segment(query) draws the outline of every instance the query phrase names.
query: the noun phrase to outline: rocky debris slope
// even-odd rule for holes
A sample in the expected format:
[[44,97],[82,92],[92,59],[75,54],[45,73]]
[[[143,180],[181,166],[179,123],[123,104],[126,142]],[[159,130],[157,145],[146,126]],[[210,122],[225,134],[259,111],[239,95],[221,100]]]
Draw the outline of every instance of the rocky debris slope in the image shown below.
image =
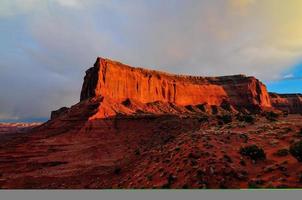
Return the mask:
[[272,121],[260,116],[253,116],[255,121],[248,120],[242,121],[243,118],[230,117],[221,119],[213,115],[206,118],[199,116],[153,115],[144,116],[140,115],[119,116],[112,118],[89,120],[85,118],[94,112],[96,108],[90,108],[79,121],[80,110],[78,108],[89,105],[87,101],[81,104],[73,107],[69,113],[63,115],[31,133],[20,135],[4,142],[0,139],[0,188],[243,188],[254,187],[269,188],[282,187],[297,188],[302,187],[302,164],[289,152],[290,146],[301,140],[300,130],[302,126],[301,116],[297,115],[282,116],[276,121]]

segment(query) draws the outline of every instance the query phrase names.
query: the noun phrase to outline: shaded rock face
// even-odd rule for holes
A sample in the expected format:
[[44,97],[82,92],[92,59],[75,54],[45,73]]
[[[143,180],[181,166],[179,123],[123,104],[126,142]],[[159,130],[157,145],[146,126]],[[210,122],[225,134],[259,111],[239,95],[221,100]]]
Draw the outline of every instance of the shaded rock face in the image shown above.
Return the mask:
[[86,76],[85,74],[83,85],[82,87],[80,100],[82,100],[87,99],[87,98],[96,96],[95,89],[97,86],[99,78],[98,73],[99,75],[99,68],[97,65],[98,63],[96,62],[94,66],[86,71]]
[[51,117],[50,118],[51,120],[55,119],[64,114],[70,109],[66,107],[63,107],[59,109],[51,112]]
[[288,112],[288,113],[297,114],[299,113],[302,114],[302,94],[284,94],[270,93],[270,97],[273,108],[274,107],[277,109]]
[[231,106],[238,108],[245,108],[249,109],[271,107],[270,99],[265,85],[255,78],[242,75],[215,77],[203,77],[174,75],[157,71],[131,67],[108,59],[98,58],[94,66],[86,71],[86,75],[84,79],[81,95],[81,101],[89,98],[101,96],[113,99],[117,102],[122,102],[128,99],[143,103],[148,103],[158,101],[163,102],[167,102],[182,106],[193,105],[207,104],[211,106],[220,106],[226,102]]

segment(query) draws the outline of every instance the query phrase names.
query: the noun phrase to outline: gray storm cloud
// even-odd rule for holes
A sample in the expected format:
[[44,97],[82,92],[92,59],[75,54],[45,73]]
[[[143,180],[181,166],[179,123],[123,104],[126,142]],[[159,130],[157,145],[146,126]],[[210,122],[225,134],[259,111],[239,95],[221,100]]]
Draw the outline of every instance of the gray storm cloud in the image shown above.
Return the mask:
[[[134,66],[140,66],[177,73],[200,75],[211,75],[242,74],[253,75],[263,80],[271,80],[279,78],[282,74],[297,62],[301,56],[302,44],[301,36],[302,31],[300,22],[302,10],[301,3],[296,0],[286,4],[280,0],[268,0],[264,1],[250,0],[206,0],[198,1],[190,0],[144,1],[126,0],[122,1],[70,0],[27,0],[26,2],[19,0],[3,0],[0,4],[0,23],[3,23],[2,29],[1,40],[6,41],[0,48],[0,88],[1,92],[0,107],[0,119],[11,118],[21,118],[48,117],[50,111],[61,106],[72,105],[78,101],[83,77],[85,70],[91,66],[98,55],[118,60]],[[288,6],[292,6],[290,12],[286,11]]]

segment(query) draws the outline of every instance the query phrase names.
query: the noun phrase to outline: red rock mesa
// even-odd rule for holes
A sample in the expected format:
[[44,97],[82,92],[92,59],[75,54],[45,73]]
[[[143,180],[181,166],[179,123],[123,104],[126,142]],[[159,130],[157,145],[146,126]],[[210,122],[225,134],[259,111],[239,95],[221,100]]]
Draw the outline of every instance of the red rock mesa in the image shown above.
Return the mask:
[[[256,78],[243,75],[239,75],[215,77],[206,77],[177,75],[151,70],[141,68],[131,67],[122,63],[98,57],[92,68],[88,69],[83,83],[79,105],[93,104],[97,104],[96,108],[89,117],[89,119],[103,118],[115,116],[121,114],[147,113],[156,114],[179,114],[193,111],[202,111],[211,114],[215,114],[222,110],[252,112],[258,112],[262,110],[269,110],[276,109],[293,113],[301,113],[301,95],[283,95],[273,94],[269,95],[265,85]],[[62,108],[52,113],[52,119],[71,111],[67,108]]]
[[131,67],[108,59],[98,58],[94,66],[86,71],[86,75],[84,81],[81,94],[81,100],[99,96],[108,97],[119,102],[129,99],[143,103],[148,103],[157,101],[168,102],[183,106],[190,105],[206,104],[220,106],[223,102],[227,102],[236,107],[243,107],[247,108],[258,107],[270,107],[271,105],[268,93],[264,84],[253,77],[247,77],[243,75],[216,77],[206,77],[190,76],[174,75],[157,71]]

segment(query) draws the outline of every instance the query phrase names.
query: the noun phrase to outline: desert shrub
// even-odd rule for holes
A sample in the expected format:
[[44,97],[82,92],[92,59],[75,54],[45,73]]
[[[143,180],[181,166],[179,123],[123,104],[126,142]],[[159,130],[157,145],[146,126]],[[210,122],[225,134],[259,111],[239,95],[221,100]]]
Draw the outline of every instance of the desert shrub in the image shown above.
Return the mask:
[[232,109],[231,105],[228,101],[224,100],[221,104],[220,106],[225,110],[230,111],[232,110]]
[[121,103],[125,106],[130,106],[131,104],[131,100],[128,98]]
[[302,129],[301,127],[299,131],[298,129],[298,131],[296,135],[296,136],[301,137],[302,137]]
[[198,150],[196,151],[191,152],[188,154],[188,158],[193,159],[198,159],[202,156],[202,152]]
[[153,176],[149,174],[149,175],[146,176],[146,177],[148,181],[152,181],[153,177]]
[[182,187],[182,189],[188,189],[189,188],[188,184],[184,184]]
[[248,188],[251,189],[255,189],[262,188],[260,186],[253,182],[249,182],[248,184]]
[[[283,129],[283,133],[288,133],[293,131],[294,130],[290,127],[284,127]],[[281,133],[281,135],[282,135],[282,134]]]
[[275,155],[280,157],[287,156],[289,153],[288,149],[279,149],[275,154]]
[[167,142],[171,142],[170,141],[175,139],[175,136],[173,135],[164,135],[163,137],[162,135],[162,140],[164,144],[169,143]]
[[298,141],[300,142],[297,142],[291,145],[290,148],[290,152],[292,156],[296,158],[299,162],[302,162],[302,141]]
[[226,162],[232,163],[233,162],[231,157],[227,155],[224,155],[223,158]]
[[286,117],[290,114],[289,113],[288,111],[283,111],[283,113],[282,113],[284,117]]
[[211,106],[212,114],[214,115],[218,114],[218,110],[217,106],[213,105]]
[[248,182],[248,187],[251,189],[255,189],[260,188],[262,187],[260,186],[264,184],[264,180],[260,179],[256,179],[258,180],[252,180]]
[[247,142],[249,138],[246,134],[240,134],[239,137],[244,140],[242,141],[245,143],[247,143]]
[[298,179],[299,183],[302,183],[302,172],[300,172],[299,176],[298,174]]
[[115,167],[114,172],[114,174],[119,175],[121,172],[121,168],[119,167]]
[[176,146],[174,150],[176,151],[180,151],[180,147],[178,146]]
[[232,121],[232,116],[230,115],[221,115],[223,116],[218,116],[218,120],[223,123],[226,124],[233,122]]
[[241,164],[239,165],[246,166],[246,163],[242,158],[239,163]]
[[134,151],[135,155],[140,155],[140,149],[137,149]]
[[278,166],[278,169],[283,172],[287,171],[288,169],[288,168],[282,165]]
[[201,122],[199,123],[204,122],[208,122],[209,121],[209,117],[205,115],[200,116],[198,118],[198,122]]
[[254,123],[255,121],[255,120],[254,116],[247,114],[243,115],[238,115],[237,117],[238,121],[249,123]]
[[192,112],[196,112],[195,111],[192,105],[188,105],[184,107],[186,108],[186,109]]
[[267,112],[265,116],[267,120],[272,121],[277,121],[277,118],[280,116],[278,114],[272,111],[268,112]]
[[174,174],[169,174],[169,176],[167,178],[167,183],[162,186],[162,188],[166,189],[170,188],[173,183],[176,179],[176,176],[172,175]]
[[241,146],[240,153],[241,155],[246,156],[252,159],[253,160],[264,160],[266,157],[265,153],[263,149],[258,147],[257,145],[248,145],[250,146],[242,147]]
[[199,169],[199,170],[196,171],[196,175],[197,179],[200,179],[198,180],[202,179],[205,174],[205,172],[203,172],[203,171]]

